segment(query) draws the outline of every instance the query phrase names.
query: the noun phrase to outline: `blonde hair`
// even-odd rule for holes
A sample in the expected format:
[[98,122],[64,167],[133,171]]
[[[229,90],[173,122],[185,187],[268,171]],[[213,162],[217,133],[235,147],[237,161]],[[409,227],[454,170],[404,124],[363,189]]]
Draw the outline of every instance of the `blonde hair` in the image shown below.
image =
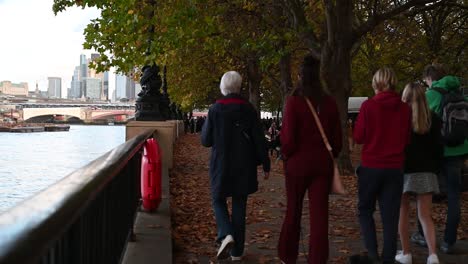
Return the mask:
[[382,91],[395,90],[397,79],[395,73],[392,69],[387,67],[383,67],[376,72],[373,77],[372,84],[373,89],[378,91]]
[[431,125],[431,113],[427,101],[425,94],[425,89],[421,84],[415,83],[410,83],[405,86],[402,96],[402,101],[408,103],[412,110],[412,123],[413,131],[418,134],[423,134],[427,133],[430,129]]
[[241,76],[238,72],[234,71],[231,71],[227,72],[223,75],[220,83],[220,87],[221,93],[225,96],[232,93],[240,93],[242,81],[242,77]]

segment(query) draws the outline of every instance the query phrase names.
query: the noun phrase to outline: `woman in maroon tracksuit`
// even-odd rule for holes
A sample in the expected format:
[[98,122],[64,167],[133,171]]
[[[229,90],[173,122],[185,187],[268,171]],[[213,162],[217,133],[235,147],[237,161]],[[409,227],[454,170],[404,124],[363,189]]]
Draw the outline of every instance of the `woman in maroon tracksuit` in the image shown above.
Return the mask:
[[279,245],[279,256],[283,263],[296,263],[298,252],[298,243],[300,238],[302,205],[305,192],[308,191],[310,214],[310,230],[308,263],[322,264],[327,262],[328,256],[328,198],[333,172],[333,162],[326,148],[312,114],[303,96],[309,97],[317,112],[325,132],[333,149],[335,158],[341,150],[342,142],[341,128],[337,106],[333,98],[325,94],[320,83],[319,74],[319,62],[310,57],[306,57],[301,69],[301,78],[299,88],[294,96],[288,97],[281,132],[281,148],[285,164],[285,175],[287,199],[287,209],[280,236]]

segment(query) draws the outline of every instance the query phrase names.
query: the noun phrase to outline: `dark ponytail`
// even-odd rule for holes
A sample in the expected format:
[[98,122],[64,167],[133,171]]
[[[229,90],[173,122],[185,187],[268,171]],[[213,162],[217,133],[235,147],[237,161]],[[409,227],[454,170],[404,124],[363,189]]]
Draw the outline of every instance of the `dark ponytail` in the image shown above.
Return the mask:
[[305,96],[310,97],[315,101],[321,101],[322,97],[324,96],[324,92],[320,80],[320,62],[311,56],[306,56],[300,69],[300,78],[298,86],[293,95]]

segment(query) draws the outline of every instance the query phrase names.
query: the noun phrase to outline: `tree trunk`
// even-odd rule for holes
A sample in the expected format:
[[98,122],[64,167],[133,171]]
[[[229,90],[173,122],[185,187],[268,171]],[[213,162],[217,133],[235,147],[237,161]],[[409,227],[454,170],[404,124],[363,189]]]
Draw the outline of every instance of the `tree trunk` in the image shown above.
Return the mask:
[[353,13],[351,0],[344,0],[340,1],[327,1],[326,11],[328,40],[323,43],[321,54],[321,77],[328,92],[333,95],[337,103],[341,118],[343,148],[339,157],[339,164],[342,172],[353,173],[353,167],[351,163],[348,136],[348,101],[351,91],[351,62],[352,40],[352,18]]
[[[344,52],[347,47],[335,47],[332,49],[326,45],[322,51],[322,62],[321,72],[322,78],[329,93],[333,95],[336,101],[339,110],[343,135],[342,139],[343,143],[343,147],[339,159],[340,166],[343,172],[353,172],[353,167],[351,163],[348,136],[348,100],[351,90],[351,79],[350,75],[351,65],[350,66],[351,59],[350,52]],[[341,53],[341,56],[335,55]],[[328,51],[324,52],[326,48]]]
[[292,89],[291,67],[291,55],[288,53],[281,57],[279,64],[281,81],[280,87],[281,86],[282,103],[281,107],[282,111],[282,113],[284,113],[286,100],[287,97],[290,93]]
[[248,62],[247,69],[248,84],[249,92],[249,100],[253,105],[257,111],[258,116],[260,116],[260,86],[262,78],[262,75],[260,71],[258,59],[256,58],[254,59],[250,59]]

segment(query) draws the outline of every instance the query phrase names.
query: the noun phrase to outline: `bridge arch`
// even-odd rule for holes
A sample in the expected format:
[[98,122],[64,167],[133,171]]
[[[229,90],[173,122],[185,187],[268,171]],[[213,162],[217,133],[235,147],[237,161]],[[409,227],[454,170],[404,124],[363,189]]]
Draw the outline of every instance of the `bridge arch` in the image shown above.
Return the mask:
[[35,116],[25,120],[24,121],[31,123],[46,123],[60,121],[70,123],[84,123],[84,120],[80,119],[79,117],[64,115],[41,115],[39,116]]
[[85,113],[81,108],[77,107],[67,107],[65,108],[23,108],[23,120],[27,120],[38,116],[49,116],[58,115],[69,116],[84,120],[86,119]]
[[105,119],[108,117],[113,117],[117,116],[126,115],[127,117],[127,118],[132,115],[134,115],[135,111],[133,110],[97,110],[99,111],[94,110],[92,113],[92,119],[95,120],[101,119]]

